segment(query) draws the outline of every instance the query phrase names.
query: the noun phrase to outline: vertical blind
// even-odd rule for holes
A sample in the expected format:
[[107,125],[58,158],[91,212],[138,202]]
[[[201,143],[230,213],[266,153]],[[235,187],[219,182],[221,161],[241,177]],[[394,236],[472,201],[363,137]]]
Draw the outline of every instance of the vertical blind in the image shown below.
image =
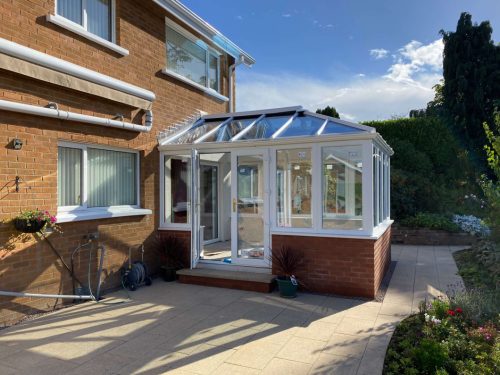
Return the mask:
[[88,166],[88,207],[104,207],[122,205],[136,205],[136,154],[131,153],[99,149],[87,148]]
[[[86,28],[90,32],[98,36],[107,40],[111,40],[111,0],[57,0],[57,14]],[[85,24],[83,15],[85,11],[86,15],[86,24]]]
[[77,206],[81,205],[81,183],[82,161],[82,150],[80,149],[63,147],[58,147],[58,206]]
[[68,19],[83,26],[82,7],[82,0],[57,0],[57,14]]
[[110,25],[111,13],[110,4],[110,0],[86,0],[87,22],[87,30],[92,33],[97,35],[107,40],[111,40]]

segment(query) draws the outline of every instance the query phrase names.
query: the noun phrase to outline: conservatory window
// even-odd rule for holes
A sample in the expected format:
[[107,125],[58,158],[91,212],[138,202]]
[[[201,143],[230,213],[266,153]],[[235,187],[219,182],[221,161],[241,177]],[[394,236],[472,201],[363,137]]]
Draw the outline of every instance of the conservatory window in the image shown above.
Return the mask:
[[277,225],[280,227],[286,227],[309,228],[312,226],[312,166],[311,149],[306,148],[302,149],[294,149],[278,150],[276,154],[277,165],[276,176],[276,183]]
[[138,202],[138,154],[134,151],[119,151],[77,144],[73,146],[58,146],[58,207],[66,210],[79,207],[84,208],[126,206],[136,206]]
[[341,229],[350,230],[363,228],[362,213],[362,146],[334,146],[322,148],[322,193],[323,229]]
[[208,47],[204,42],[182,30],[179,30],[178,26],[168,23],[166,27],[167,68],[171,72],[187,79],[201,86],[212,89],[218,92],[220,91],[220,76],[219,65],[220,67],[219,55]]
[[87,31],[111,42],[112,36],[112,0],[57,0],[57,14],[81,26]]
[[164,163],[164,179],[165,193],[164,197],[165,207],[165,222],[173,224],[188,224],[190,220],[190,157],[186,156],[165,156]]

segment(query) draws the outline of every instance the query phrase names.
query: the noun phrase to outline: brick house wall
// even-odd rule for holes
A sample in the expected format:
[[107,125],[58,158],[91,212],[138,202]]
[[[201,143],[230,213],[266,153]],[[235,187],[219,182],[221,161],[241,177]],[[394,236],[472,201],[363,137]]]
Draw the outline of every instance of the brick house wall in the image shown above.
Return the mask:
[[[313,292],[328,293],[351,296],[359,296],[374,298],[380,286],[382,280],[389,266],[391,257],[390,250],[390,227],[378,240],[342,238],[283,235],[272,235],[272,248],[278,248],[282,246],[288,246],[293,251],[301,252],[302,261],[296,276],[303,285],[303,289]],[[272,273],[277,273],[275,268]]]
[[[156,137],[159,132],[192,114],[195,109],[211,113],[228,111],[228,103],[217,99],[160,72],[166,63],[165,34],[165,11],[152,2],[140,2],[132,0],[116,0],[116,24],[117,44],[129,50],[130,54],[124,57],[106,48],[46,21],[46,15],[54,12],[54,0],[13,0],[0,2],[0,37],[99,72],[154,92],[157,100],[153,102],[154,124],[151,133],[141,133],[86,124],[0,111],[0,228],[0,289],[38,293],[70,293],[72,289],[70,277],[45,242],[31,235],[19,235],[8,221],[24,209],[46,209],[53,213],[57,211],[57,148],[59,140],[113,146],[140,151],[140,207],[154,210],[152,215],[84,221],[60,224],[63,234],[54,233],[49,238],[68,263],[71,251],[84,241],[85,234],[97,232],[107,251],[104,276],[106,289],[119,285],[119,270],[128,257],[129,247],[146,243],[146,260],[154,270],[157,266],[153,245],[159,222],[159,155]],[[0,69],[0,99],[46,107],[48,102],[56,102],[62,110],[109,118],[121,112],[126,120],[141,123],[141,112],[135,108],[95,96],[84,94],[5,71]],[[0,297],[0,325],[15,322],[27,314],[50,310],[62,300]],[[228,66],[234,62],[233,58],[221,55],[221,80],[222,94],[228,95]],[[20,138],[24,143],[22,150],[16,151],[9,146],[14,138]],[[88,258],[82,255],[78,260],[79,269],[85,270]],[[21,177],[20,191],[15,193],[14,182],[16,175]],[[133,260],[139,259],[139,253],[133,252]]]

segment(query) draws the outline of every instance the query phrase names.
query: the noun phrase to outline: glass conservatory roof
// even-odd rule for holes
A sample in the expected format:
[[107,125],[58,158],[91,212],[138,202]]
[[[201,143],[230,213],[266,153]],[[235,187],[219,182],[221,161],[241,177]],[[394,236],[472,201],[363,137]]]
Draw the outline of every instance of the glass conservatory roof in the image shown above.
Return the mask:
[[367,133],[375,133],[374,128],[310,112],[300,107],[288,107],[275,109],[207,115],[202,117],[190,126],[164,139],[161,143],[165,145],[170,144],[195,144],[213,142],[231,142],[240,141],[281,139],[293,137],[320,137],[324,135]]

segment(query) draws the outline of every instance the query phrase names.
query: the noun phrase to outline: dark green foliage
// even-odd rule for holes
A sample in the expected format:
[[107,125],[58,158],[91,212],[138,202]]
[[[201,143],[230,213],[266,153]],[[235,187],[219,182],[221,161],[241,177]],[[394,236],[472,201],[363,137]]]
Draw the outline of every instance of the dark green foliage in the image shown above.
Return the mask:
[[418,346],[415,351],[415,361],[418,367],[423,373],[428,374],[432,374],[445,365],[448,359],[448,354],[445,348],[439,343],[433,340],[429,339],[423,339]]
[[419,212],[440,213],[461,213],[460,208],[464,196],[472,192],[477,192],[477,186],[473,186],[472,169],[469,165],[466,153],[462,150],[449,128],[436,117],[418,117],[416,118],[369,122],[365,124],[375,128],[391,146],[395,153],[391,160],[391,216],[398,220],[414,216]]
[[340,118],[339,115],[339,114],[335,108],[333,107],[328,106],[322,109],[318,109],[317,108],[316,113],[321,114],[332,117],[336,118]]
[[460,227],[454,223],[449,215],[436,214],[422,213],[418,213],[414,216],[410,217],[404,219],[400,221],[400,224],[406,227],[415,228],[427,228],[439,230],[443,230],[451,232],[460,232]]
[[443,37],[444,49],[443,69],[444,83],[442,95],[444,107],[449,116],[455,130],[469,148],[480,154],[486,140],[483,128],[483,122],[491,122],[496,102],[500,99],[500,46],[494,44],[491,38],[492,30],[490,23],[485,21],[478,25],[472,23],[471,15],[467,13],[462,13],[458,21],[456,31],[450,32],[440,31]]

